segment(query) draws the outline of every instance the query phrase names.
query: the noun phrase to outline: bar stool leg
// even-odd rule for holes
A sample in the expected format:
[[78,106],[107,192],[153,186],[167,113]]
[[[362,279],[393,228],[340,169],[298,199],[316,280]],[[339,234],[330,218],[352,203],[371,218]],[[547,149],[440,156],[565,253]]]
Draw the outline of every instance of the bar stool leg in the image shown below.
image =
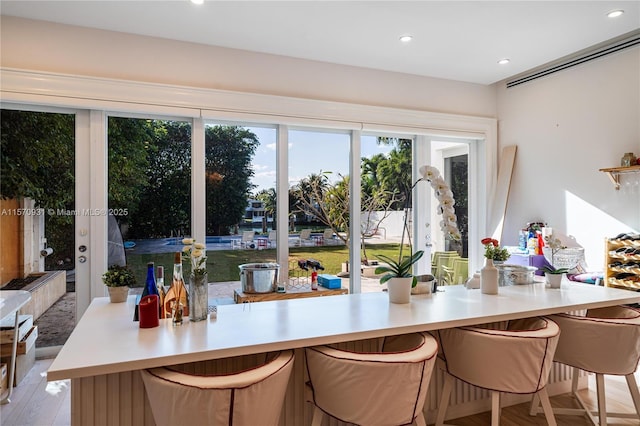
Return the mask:
[[426,421],[423,413],[419,413],[415,420],[416,426],[426,426]]
[[537,414],[540,401],[540,398],[537,392],[533,395],[533,396],[530,407],[529,415],[535,417]]
[[444,375],[444,382],[441,397],[438,408],[435,426],[443,426],[445,417],[446,411],[448,407],[450,396],[452,390],[454,378],[445,372]]
[[324,414],[321,409],[316,406],[314,412],[312,422],[312,426],[321,426],[324,415]]
[[555,418],[546,387],[540,390],[535,394],[539,396],[546,419],[549,426],[556,426],[557,424]]
[[635,408],[639,418],[640,418],[640,392],[636,381],[633,373],[632,373],[625,376],[632,398]]
[[580,369],[576,367],[573,367],[572,372],[572,384],[571,391],[573,397],[577,392],[578,386],[578,382]]
[[606,398],[605,397],[604,374],[596,374],[596,384],[597,394],[598,408],[599,426],[607,426]]
[[492,402],[491,417],[491,426],[500,426],[500,392],[496,391],[491,391]]

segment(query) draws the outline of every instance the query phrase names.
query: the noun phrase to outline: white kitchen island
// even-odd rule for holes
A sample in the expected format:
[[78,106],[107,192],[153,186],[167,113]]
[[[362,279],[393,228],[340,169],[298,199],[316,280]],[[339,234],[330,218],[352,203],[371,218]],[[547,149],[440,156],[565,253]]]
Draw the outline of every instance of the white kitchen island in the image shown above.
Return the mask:
[[[541,283],[501,288],[498,295],[484,295],[478,290],[468,290],[461,286],[450,286],[433,295],[413,296],[410,304],[402,305],[390,304],[385,292],[219,306],[217,318],[194,323],[186,322],[180,327],[172,327],[170,320],[161,320],[159,328],[141,329],[132,321],[135,299],[132,295],[127,303],[111,304],[107,298],[95,298],[48,371],[48,380],[72,379],[72,424],[154,424],[138,370],[146,368],[239,356],[290,348],[296,349],[296,364],[283,409],[281,424],[300,425],[309,423],[309,410],[304,401],[304,364],[302,348],[313,345],[370,339],[418,331],[425,331],[620,304],[640,302],[640,293],[576,283],[564,283],[562,289],[548,289]],[[449,414],[457,416],[485,410],[485,398],[479,390],[469,402],[458,397]],[[428,417],[433,416],[440,380],[434,376],[425,410]],[[552,373],[550,392],[567,391],[559,382],[566,381],[564,373]],[[562,380],[556,380],[553,375],[562,376]]]

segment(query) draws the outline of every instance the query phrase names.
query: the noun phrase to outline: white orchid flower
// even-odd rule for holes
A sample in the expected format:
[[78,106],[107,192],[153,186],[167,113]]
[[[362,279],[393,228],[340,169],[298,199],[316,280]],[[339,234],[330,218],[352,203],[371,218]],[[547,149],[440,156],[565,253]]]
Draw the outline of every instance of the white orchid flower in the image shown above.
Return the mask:
[[436,168],[432,166],[426,166],[426,165],[419,168],[419,172],[426,180],[431,181],[432,181],[437,178],[440,177],[440,173],[437,168]]
[[451,223],[456,223],[457,221],[457,216],[453,213],[449,211],[448,211],[444,213],[443,214],[443,219]]
[[440,204],[444,207],[453,207],[454,203],[455,205],[455,200],[451,197],[442,197],[444,198],[440,200]]
[[194,243],[194,239],[192,238],[185,238],[182,240],[182,244],[187,245],[192,245]]
[[446,188],[444,188],[442,189],[436,190],[436,198],[437,196],[440,200],[441,197],[448,197],[453,198],[453,193],[450,189]]
[[201,243],[194,243],[194,247],[195,249],[199,249],[202,250],[206,248],[206,245]]
[[432,182],[432,186],[435,192],[444,192],[448,191],[451,192],[448,185],[444,180],[442,177],[441,177],[436,180]]

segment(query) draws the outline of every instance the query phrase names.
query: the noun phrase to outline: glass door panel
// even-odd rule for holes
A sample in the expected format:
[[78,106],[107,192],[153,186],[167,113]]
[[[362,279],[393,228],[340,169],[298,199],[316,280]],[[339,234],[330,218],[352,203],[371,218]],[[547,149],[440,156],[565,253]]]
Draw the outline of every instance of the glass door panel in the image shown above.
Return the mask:
[[108,202],[110,215],[108,225],[109,244],[108,264],[127,265],[136,273],[138,293],[144,285],[148,262],[154,262],[156,267],[161,266],[165,269],[165,286],[169,286],[174,262],[174,254],[183,250],[182,238],[190,237],[191,207],[191,126],[187,122],[117,117],[108,117]]
[[207,253],[208,261],[213,267],[209,272],[209,281],[216,284],[211,290],[217,297],[233,297],[233,289],[239,288],[240,274],[239,264],[276,262],[276,243],[275,234],[277,213],[276,204],[276,128],[208,123],[205,127],[205,172]]
[[335,275],[345,270],[349,257],[348,242],[353,236],[349,235],[349,167],[350,135],[345,133],[304,130],[289,130],[289,140],[290,230],[289,278],[292,284],[304,287],[308,286],[313,272]]
[[412,138],[397,138],[377,135],[367,135],[362,137],[361,148],[361,190],[362,230],[361,237],[363,280],[362,291],[379,291],[379,286],[366,286],[366,279],[373,280],[375,284],[379,284],[374,276],[375,267],[378,262],[377,256],[381,254],[395,259],[410,255],[413,236],[411,183],[412,145]]
[[[75,244],[75,218],[86,213],[75,209],[75,118],[73,114],[68,114],[2,109],[0,113],[1,130],[0,167],[0,253],[0,284],[4,290],[19,289],[32,291],[31,309],[23,313],[32,315],[34,323],[38,328],[37,348],[63,345],[75,326],[76,277]],[[89,285],[86,281],[77,285]]]

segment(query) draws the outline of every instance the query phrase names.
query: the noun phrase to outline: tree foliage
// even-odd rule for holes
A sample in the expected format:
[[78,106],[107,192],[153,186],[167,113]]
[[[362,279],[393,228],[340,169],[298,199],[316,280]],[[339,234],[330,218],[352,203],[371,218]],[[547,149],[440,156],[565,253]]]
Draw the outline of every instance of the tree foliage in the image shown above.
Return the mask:
[[412,140],[395,138],[379,137],[377,143],[393,146],[388,155],[378,154],[370,158],[361,158],[361,168],[362,192],[372,197],[377,189],[382,189],[390,197],[393,193],[394,200],[390,208],[393,210],[402,210],[410,194],[411,182],[412,158]]
[[272,229],[276,230],[277,218],[276,212],[277,208],[277,194],[275,188],[271,188],[267,189],[263,189],[258,192],[255,197],[258,200],[263,202],[266,216],[271,216],[273,220],[272,223]]
[[67,114],[56,114],[6,110],[2,110],[0,117],[1,128],[0,139],[0,195],[5,199],[28,197],[34,199],[37,206],[44,208],[62,209],[73,208],[74,192],[74,116]]
[[[133,149],[143,149],[146,154],[146,167],[140,169],[143,179],[137,199],[129,199],[127,206],[133,213],[130,217],[130,238],[154,238],[188,234],[190,229],[191,193],[190,189],[191,171],[191,126],[188,122],[139,120],[127,119],[145,124],[147,128],[146,139],[130,140],[125,142]],[[118,169],[110,165],[110,176],[112,169],[116,174]],[[117,194],[117,188],[113,194],[110,187],[110,206],[112,195]]]
[[108,204],[110,208],[116,209],[127,208],[130,215],[134,215],[138,208],[140,196],[150,183],[145,175],[149,172],[149,159],[155,150],[153,142],[153,123],[149,120],[109,117],[108,122]]
[[207,235],[223,235],[228,234],[230,228],[241,221],[246,210],[248,199],[253,188],[250,180],[254,173],[251,167],[251,162],[259,143],[256,135],[248,130],[238,126],[215,126],[207,128],[205,133],[206,149],[205,163],[206,173]]
[[[303,180],[294,188],[294,192],[299,202],[297,206],[308,216],[312,216],[325,225],[332,229],[339,239],[348,245],[351,238],[350,222],[349,176],[338,175],[341,179],[334,184],[330,184],[328,178],[328,172],[313,174]],[[380,224],[389,214],[391,205],[396,202],[395,194],[387,191],[380,187],[372,190],[372,194],[361,193],[361,210],[364,215],[359,236],[362,243],[364,262],[368,262],[365,243],[365,238],[371,236],[377,229]]]

